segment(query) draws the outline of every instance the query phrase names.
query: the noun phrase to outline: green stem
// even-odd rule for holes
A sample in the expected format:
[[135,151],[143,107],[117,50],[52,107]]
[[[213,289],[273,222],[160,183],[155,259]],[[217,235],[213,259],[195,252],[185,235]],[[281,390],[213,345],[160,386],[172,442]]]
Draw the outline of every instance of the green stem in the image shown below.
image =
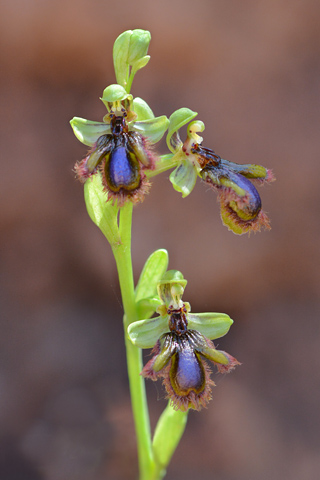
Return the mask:
[[174,154],[166,154],[168,155],[163,155],[161,156],[161,160],[157,165],[156,169],[154,170],[150,170],[146,171],[146,174],[148,178],[154,177],[155,176],[177,166],[179,160],[175,158],[174,159]]
[[127,202],[125,206],[120,209],[119,227],[121,243],[112,247],[116,262],[119,276],[119,280],[124,310],[124,329],[128,371],[130,390],[134,420],[137,438],[140,476],[140,480],[149,480],[154,478],[155,463],[151,441],[151,436],[149,416],[144,381],[140,374],[143,367],[142,358],[142,351],[133,345],[129,339],[127,333],[127,329],[129,324],[137,320],[137,316],[134,291],[134,285],[131,254],[132,202]]

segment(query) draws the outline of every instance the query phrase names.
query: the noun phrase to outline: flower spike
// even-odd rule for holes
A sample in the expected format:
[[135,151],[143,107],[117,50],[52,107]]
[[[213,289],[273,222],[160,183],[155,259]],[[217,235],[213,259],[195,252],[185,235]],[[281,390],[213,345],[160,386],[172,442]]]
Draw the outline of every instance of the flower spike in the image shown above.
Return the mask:
[[[174,158],[178,164],[177,168],[169,176],[175,190],[181,192],[183,197],[189,196],[195,185],[198,175],[215,190],[217,191],[221,209],[221,217],[223,222],[230,230],[239,235],[259,231],[263,228],[270,229],[270,223],[268,218],[261,208],[261,200],[258,192],[254,185],[248,179],[255,180],[259,183],[266,183],[274,180],[272,172],[264,167],[252,164],[240,165],[223,159],[212,150],[201,146],[203,138],[196,133],[204,130],[204,123],[196,120],[188,125],[188,135],[186,140],[183,144],[176,129],[184,125],[181,112],[177,111],[171,117],[167,142],[171,149],[175,154]],[[188,118],[185,113],[184,118]]]
[[210,370],[206,360],[213,362],[217,366],[219,373],[227,373],[240,363],[226,352],[216,350],[211,340],[221,337],[227,333],[233,321],[227,315],[215,313],[191,314],[190,304],[181,300],[187,282],[179,271],[172,270],[167,272],[158,286],[158,294],[163,303],[156,309],[160,316],[150,319],[142,320],[132,323],[128,329],[128,336],[134,344],[141,348],[150,348],[155,344],[152,352],[153,356],[141,371],[142,375],[155,381],[161,376],[168,396],[174,408],[185,411],[190,408],[198,410],[206,406],[211,397],[211,387],[215,384],[210,378]]
[[[71,121],[71,125],[78,139],[91,147],[86,157],[75,165],[75,171],[79,180],[84,183],[92,176],[101,173],[103,188],[107,195],[107,200],[116,201],[119,207],[123,205],[125,201],[130,200],[135,203],[142,201],[149,190],[150,184],[144,171],[155,169],[157,158],[151,146],[160,140],[167,129],[169,121],[165,116],[155,118],[147,103],[140,99],[135,103],[132,98],[121,85],[114,84],[106,88],[101,99],[109,111],[104,117],[102,123],[75,118]],[[137,112],[133,111],[137,104]]]

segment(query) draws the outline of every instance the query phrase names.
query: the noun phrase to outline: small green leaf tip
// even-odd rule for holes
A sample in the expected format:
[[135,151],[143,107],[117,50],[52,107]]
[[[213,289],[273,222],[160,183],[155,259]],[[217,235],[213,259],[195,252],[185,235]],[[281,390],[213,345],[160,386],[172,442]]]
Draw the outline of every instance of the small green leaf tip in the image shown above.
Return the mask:
[[151,38],[150,32],[142,29],[127,30],[119,36],[114,43],[113,54],[114,65],[117,83],[121,85],[129,92],[130,90],[133,78],[136,72],[147,64],[150,58],[147,54],[148,49]]

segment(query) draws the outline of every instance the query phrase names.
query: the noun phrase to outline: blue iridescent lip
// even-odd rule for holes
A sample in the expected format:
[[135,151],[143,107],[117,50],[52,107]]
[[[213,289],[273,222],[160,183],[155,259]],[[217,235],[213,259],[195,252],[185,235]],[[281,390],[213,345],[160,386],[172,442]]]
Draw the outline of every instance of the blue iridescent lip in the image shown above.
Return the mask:
[[205,373],[204,368],[198,356],[188,344],[187,342],[185,347],[175,354],[172,359],[172,365],[170,371],[170,377],[173,387],[177,394],[182,395],[187,395],[192,391],[198,394],[204,390],[205,386]]
[[[218,189],[227,189],[234,194],[232,199],[230,195],[230,203],[233,202],[234,208],[229,207],[236,212],[240,219],[245,220],[252,220],[256,218],[262,207],[261,198],[255,186],[244,176],[233,171],[225,165],[221,164],[217,166],[209,164],[201,170],[200,175],[205,181]],[[224,179],[225,179],[232,183],[227,187],[224,183]],[[240,190],[243,190],[243,195],[238,194]],[[238,199],[238,208],[234,207]]]
[[205,406],[211,398],[211,391],[210,387],[214,386],[214,382],[210,379],[210,370],[206,361],[209,360],[217,365],[218,370],[222,373],[226,373],[232,370],[239,362],[230,355],[225,352],[216,350],[213,343],[207,338],[202,335],[199,331],[186,329],[185,333],[179,333],[173,330],[164,334],[160,337],[153,350],[154,357],[145,365],[142,371],[142,375],[155,381],[158,377],[163,377],[163,381],[165,388],[174,408],[185,411],[190,408],[198,410]]
[[125,146],[121,145],[114,148],[106,158],[105,169],[105,177],[109,187],[113,192],[117,193],[122,188],[128,191],[132,191],[139,187],[141,178],[139,167],[139,162],[133,153],[129,152]]

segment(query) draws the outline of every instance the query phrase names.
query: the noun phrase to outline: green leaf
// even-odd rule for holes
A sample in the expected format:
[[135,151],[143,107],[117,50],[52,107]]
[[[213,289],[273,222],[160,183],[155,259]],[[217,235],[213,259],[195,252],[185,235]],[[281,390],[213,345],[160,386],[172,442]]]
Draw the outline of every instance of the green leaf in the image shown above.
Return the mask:
[[87,180],[84,186],[84,193],[85,201],[88,213],[92,221],[97,225],[108,240],[111,245],[115,245],[121,243],[121,240],[118,227],[117,219],[119,208],[110,202],[107,202],[107,195],[103,190],[103,188],[100,175],[97,174]]
[[171,115],[169,119],[170,123],[169,122],[168,132],[166,140],[168,148],[174,153],[174,150],[170,142],[172,135],[176,132],[183,126],[190,122],[192,119],[196,117],[197,113],[187,108],[180,108]]
[[154,318],[141,320],[131,323],[128,328],[128,335],[132,343],[136,346],[143,349],[146,348],[153,348],[160,336],[169,331],[168,322],[168,316],[166,315],[164,316],[158,316]]
[[169,403],[168,405],[160,417],[156,427],[153,442],[153,449],[158,469],[163,471],[163,475],[177,447],[184,432],[187,421],[188,412],[183,412],[179,410],[174,410],[172,406]]
[[226,314],[220,313],[202,313],[196,314],[188,313],[188,328],[193,329],[198,331],[206,337],[211,340],[222,337],[228,332],[230,328],[234,321]]
[[70,122],[72,128],[75,135],[79,141],[88,146],[93,146],[99,137],[102,135],[111,133],[111,129],[109,125],[105,123],[92,121],[88,120],[78,117],[74,117]]
[[140,300],[149,298],[155,296],[157,292],[157,285],[163,276],[167,269],[168,263],[168,252],[164,249],[159,249],[152,253],[147,260],[144,266],[141,274],[136,288],[135,293],[136,303]]

